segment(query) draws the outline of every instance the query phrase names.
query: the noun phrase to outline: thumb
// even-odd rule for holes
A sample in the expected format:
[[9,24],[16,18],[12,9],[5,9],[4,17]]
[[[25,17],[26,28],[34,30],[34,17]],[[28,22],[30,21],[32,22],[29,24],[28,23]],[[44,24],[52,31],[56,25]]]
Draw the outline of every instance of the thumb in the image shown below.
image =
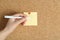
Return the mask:
[[26,18],[21,18],[23,19],[18,20],[15,22],[14,23],[15,27],[16,26],[26,21]]

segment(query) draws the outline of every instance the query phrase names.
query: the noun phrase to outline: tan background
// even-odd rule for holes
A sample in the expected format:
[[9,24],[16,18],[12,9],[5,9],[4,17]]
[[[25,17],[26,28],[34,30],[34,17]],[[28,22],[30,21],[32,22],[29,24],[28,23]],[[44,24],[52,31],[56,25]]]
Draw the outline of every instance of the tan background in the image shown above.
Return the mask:
[[[22,26],[18,26],[14,32],[10,34],[6,40],[60,40],[60,0],[0,0],[0,28],[1,26],[4,27],[4,25],[6,22],[5,21],[7,20],[3,19],[3,17],[4,15],[9,14],[13,14],[15,12],[26,12],[24,11],[30,12],[34,11],[38,12],[38,21],[39,25],[37,26],[28,26],[30,27],[26,26],[27,27]],[[3,23],[4,23],[4,24],[3,25]]]

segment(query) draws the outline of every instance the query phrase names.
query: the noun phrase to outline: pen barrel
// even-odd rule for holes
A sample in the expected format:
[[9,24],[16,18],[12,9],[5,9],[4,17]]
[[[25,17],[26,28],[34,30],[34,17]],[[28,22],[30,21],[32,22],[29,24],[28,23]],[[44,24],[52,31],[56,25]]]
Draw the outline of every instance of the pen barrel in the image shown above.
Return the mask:
[[23,17],[12,16],[4,16],[4,18],[21,18]]

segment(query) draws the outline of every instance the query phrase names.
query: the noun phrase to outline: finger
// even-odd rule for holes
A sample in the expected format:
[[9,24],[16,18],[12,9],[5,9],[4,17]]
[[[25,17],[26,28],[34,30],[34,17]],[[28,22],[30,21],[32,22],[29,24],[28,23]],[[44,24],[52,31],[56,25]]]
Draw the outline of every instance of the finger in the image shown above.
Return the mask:
[[14,22],[15,25],[18,25],[27,20],[25,19],[27,18],[24,18],[18,21]]
[[[24,14],[16,14],[11,16],[20,16],[25,18],[27,16]],[[12,18],[10,19],[9,20],[9,21],[14,22],[15,20],[19,20],[21,18]]]
[[[8,20],[12,21],[10,22],[14,22],[16,18],[12,18]],[[19,16],[23,14],[14,14],[16,15],[11,15],[14,16]]]
[[24,25],[26,21],[25,19],[25,21],[20,24],[23,25]]
[[24,14],[18,14],[16,15],[23,17],[21,18],[16,18],[15,21],[22,20],[20,19],[28,17]]

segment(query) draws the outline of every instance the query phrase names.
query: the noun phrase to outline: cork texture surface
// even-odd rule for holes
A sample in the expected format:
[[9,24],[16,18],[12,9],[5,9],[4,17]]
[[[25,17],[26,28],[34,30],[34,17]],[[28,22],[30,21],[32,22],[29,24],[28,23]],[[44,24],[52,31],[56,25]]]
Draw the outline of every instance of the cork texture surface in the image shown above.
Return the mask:
[[[22,26],[19,25],[14,32],[9,35],[6,40],[60,40],[60,0],[0,0],[0,29],[5,28],[4,27],[6,24],[7,20],[4,19],[3,16],[8,14],[11,15],[15,13],[13,12],[23,12],[27,11],[28,12],[33,12],[31,11],[35,12],[34,11],[38,12],[38,26],[24,26],[26,27]],[[3,28],[1,28],[1,27],[2,27]]]

